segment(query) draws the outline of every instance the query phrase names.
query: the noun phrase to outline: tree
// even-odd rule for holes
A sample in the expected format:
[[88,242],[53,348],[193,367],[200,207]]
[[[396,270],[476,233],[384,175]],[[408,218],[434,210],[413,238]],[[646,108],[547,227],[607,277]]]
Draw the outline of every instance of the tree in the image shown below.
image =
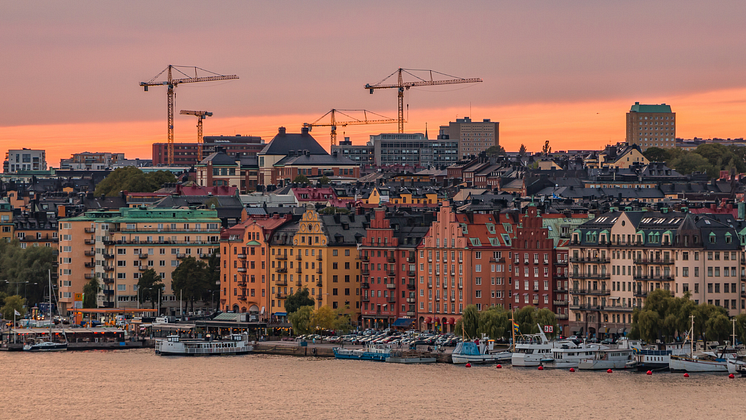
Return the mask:
[[212,305],[212,300],[215,292],[220,292],[220,258],[216,249],[214,253],[213,251],[208,259],[205,271],[205,292],[201,298],[206,302],[209,300]]
[[526,155],[527,151],[526,146],[523,144],[522,143],[519,149],[519,155],[520,157],[524,157]]
[[303,288],[298,288],[295,293],[288,296],[285,302],[285,309],[288,314],[291,314],[296,311],[302,307],[308,306],[315,307],[315,302],[313,298],[310,298],[308,288]]
[[716,314],[707,320],[706,325],[706,338],[710,341],[717,341],[721,343],[731,335],[732,325],[727,315],[721,312]]
[[552,153],[552,149],[550,146],[549,140],[546,140],[546,141],[543,147],[542,148],[542,154],[545,156],[547,156]]
[[293,183],[300,184],[309,184],[309,179],[304,175],[299,175],[294,178]]
[[142,304],[147,301],[151,301],[151,308],[154,309],[159,297],[159,292],[162,293],[164,286],[158,273],[153,269],[147,269],[141,276],[138,281],[138,288],[139,302]]
[[509,326],[509,314],[501,307],[494,306],[479,313],[479,327],[477,332],[480,334],[484,334],[493,339],[497,339],[506,337],[506,333],[510,331]]
[[479,322],[480,316],[478,311],[476,305],[472,304],[471,305],[467,305],[463,312],[462,317],[455,326],[454,332],[459,335],[464,334],[466,339],[478,338]]
[[709,177],[714,177],[717,173],[718,170],[704,157],[696,153],[690,152],[683,154],[678,158],[674,159],[669,162],[674,169],[683,174],[690,174],[694,172],[707,173]]
[[333,330],[336,328],[338,315],[333,309],[328,306],[320,306],[313,314],[312,323],[316,329],[327,330]]
[[738,340],[742,343],[746,343],[746,314],[743,313],[736,316],[736,331]]
[[318,184],[321,185],[327,185],[330,183],[330,179],[326,176],[322,176],[322,177],[318,179]]
[[3,318],[11,321],[14,317],[15,310],[22,315],[21,316],[25,315],[26,311],[25,306],[26,300],[18,295],[13,295],[5,298],[4,306],[0,308],[0,312],[2,312]]
[[497,146],[491,146],[485,150],[485,154],[488,156],[492,157],[496,156],[505,155],[505,149],[501,146],[499,145],[495,145]]
[[191,310],[194,311],[194,301],[200,298],[205,293],[207,280],[206,269],[206,264],[190,256],[183,259],[177,268],[172,272],[172,289],[176,296],[181,296],[191,303]]
[[100,284],[98,278],[94,277],[88,282],[84,285],[83,290],[84,297],[83,304],[83,308],[97,308],[97,296],[100,290]]
[[669,153],[665,149],[657,147],[650,147],[643,152],[643,155],[651,162],[667,162],[670,157]]
[[302,306],[295,311],[289,314],[288,318],[296,335],[300,335],[312,333],[316,329],[312,326],[313,310],[313,306]]
[[638,330],[639,337],[644,340],[650,342],[655,342],[658,338],[661,322],[658,312],[650,310],[643,310],[638,313],[636,323]]
[[163,184],[169,182],[176,182],[176,178],[170,171],[157,171],[146,174],[136,167],[129,166],[122,168],[118,168],[113,171],[96,186],[95,195],[116,196],[122,191],[135,192],[152,192],[162,187]]
[[33,306],[44,299],[44,294],[48,291],[49,277],[50,270],[54,269],[53,264],[56,258],[54,249],[47,247],[35,247],[21,248],[18,240],[8,243],[0,240],[0,278],[8,281],[8,283],[3,282],[6,292],[19,295],[23,293],[28,304]]

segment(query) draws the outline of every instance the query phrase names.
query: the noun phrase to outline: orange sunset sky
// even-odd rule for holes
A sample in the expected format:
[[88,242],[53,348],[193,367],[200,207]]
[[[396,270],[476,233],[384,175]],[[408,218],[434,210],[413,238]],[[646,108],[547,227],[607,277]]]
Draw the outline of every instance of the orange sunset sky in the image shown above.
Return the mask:
[[[390,89],[368,94],[363,85],[378,82],[399,67],[431,69],[461,77],[482,77],[481,84],[414,88],[406,92],[408,111],[406,131],[437,135],[438,126],[463,117],[500,121],[500,143],[510,152],[523,144],[536,152],[547,139],[555,150],[598,148],[624,140],[625,114],[634,102],[671,104],[677,115],[677,137],[744,138],[746,109],[746,43],[746,27],[740,20],[746,13],[746,2],[718,0],[707,2],[662,0],[654,2],[534,1],[512,2],[381,1],[374,4],[326,0],[269,2],[151,2],[136,0],[126,3],[60,4],[52,1],[7,4],[0,20],[5,62],[0,71],[4,84],[0,117],[0,139],[2,149],[26,147],[47,149],[47,161],[52,167],[76,151],[124,151],[128,158],[151,158],[151,143],[166,141],[166,88],[156,87],[145,93],[137,84],[151,79],[169,64],[197,66],[222,74],[238,74],[239,80],[178,86],[175,125],[176,141],[194,141],[196,118],[177,115],[180,109],[209,110],[216,115],[205,121],[205,135],[258,135],[269,141],[281,125],[298,132],[303,122],[312,122],[332,108],[367,109],[392,118],[396,115],[396,92]],[[349,136],[355,144],[365,143],[370,134],[396,131],[394,124],[338,128],[338,137]],[[318,127],[311,132],[322,145],[329,147],[329,128]]]

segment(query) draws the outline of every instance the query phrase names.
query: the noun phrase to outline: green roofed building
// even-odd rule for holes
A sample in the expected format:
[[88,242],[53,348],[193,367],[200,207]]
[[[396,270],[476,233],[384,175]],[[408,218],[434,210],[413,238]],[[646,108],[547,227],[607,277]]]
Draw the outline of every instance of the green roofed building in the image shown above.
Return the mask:
[[642,104],[635,102],[626,116],[626,142],[630,145],[638,145],[643,152],[650,147],[670,148],[675,147],[676,129],[676,114],[671,110],[671,106],[666,104]]

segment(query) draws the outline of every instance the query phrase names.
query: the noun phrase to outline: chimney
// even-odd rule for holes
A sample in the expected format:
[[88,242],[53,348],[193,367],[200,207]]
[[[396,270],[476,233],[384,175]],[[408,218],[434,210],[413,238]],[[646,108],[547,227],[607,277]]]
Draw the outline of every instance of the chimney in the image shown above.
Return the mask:
[[301,131],[301,134],[305,136],[306,134],[307,136],[309,132],[308,127],[303,127]]
[[278,135],[284,136],[286,133],[286,128],[281,126],[278,130]]
[[61,219],[66,217],[66,209],[64,205],[59,205],[58,208],[58,219]]

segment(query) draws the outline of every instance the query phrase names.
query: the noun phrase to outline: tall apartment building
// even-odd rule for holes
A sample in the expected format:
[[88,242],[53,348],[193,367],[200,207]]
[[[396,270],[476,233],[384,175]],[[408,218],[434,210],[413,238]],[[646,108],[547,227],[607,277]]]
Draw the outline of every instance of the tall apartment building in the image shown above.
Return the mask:
[[493,214],[455,214],[448,203],[444,202],[424,239],[418,248],[418,329],[439,330],[445,332],[451,331],[467,305],[475,304],[479,310],[498,305],[508,308],[513,290],[508,286],[511,280],[511,257],[513,224],[504,214],[498,219]]
[[357,246],[365,235],[366,217],[352,214],[346,215],[321,215],[312,208],[308,208],[299,221],[287,223],[275,230],[271,236],[268,271],[269,287],[269,310],[274,319],[286,319],[285,300],[299,288],[308,288],[310,297],[315,300],[317,308],[325,305],[335,310],[339,309],[348,314],[353,324],[357,325],[360,321],[360,261],[358,257]]
[[628,145],[638,145],[644,152],[648,147],[670,148],[675,147],[676,129],[676,114],[671,111],[671,106],[664,103],[657,105],[648,105],[635,102],[626,116],[626,141]]
[[83,152],[81,153],[73,153],[69,159],[61,159],[60,164],[60,169],[65,170],[81,171],[84,170],[107,170],[112,169],[119,163],[126,162],[125,153],[97,152]]
[[622,212],[614,211],[587,222],[574,231],[569,249],[570,255],[570,332],[579,335],[600,337],[626,334],[630,330],[634,308],[642,308],[649,293],[658,289],[668,290],[677,297],[689,292],[694,303],[708,303],[723,307],[733,316],[745,311],[746,301],[740,293],[743,287],[739,271],[742,257],[737,230],[708,216],[673,212]]
[[47,165],[45,157],[45,150],[37,150],[24,148],[22,149],[11,149],[6,153],[6,157],[3,165],[4,173],[14,173],[26,171],[47,171]]
[[520,216],[518,225],[515,230],[515,238],[513,242],[513,269],[513,294],[512,309],[519,309],[525,306],[533,306],[539,309],[549,309],[556,313],[556,309],[554,304],[555,298],[553,279],[557,277],[556,252],[553,239],[549,237],[549,231],[542,223],[542,218],[536,206],[532,205]]
[[[251,136],[243,136],[239,134],[234,136],[203,136],[203,144],[195,143],[174,143],[174,166],[189,166],[197,164],[198,150],[200,146],[203,150],[203,157],[206,157],[220,148],[229,155],[237,157],[246,156],[256,156],[258,152],[262,150],[265,145],[261,137]],[[168,156],[168,143],[153,143],[152,148],[152,165],[155,166],[167,164]]]
[[484,119],[480,122],[473,121],[468,117],[449,122],[448,126],[441,126],[438,138],[448,139],[452,141],[458,142],[458,153],[457,155],[459,159],[473,155],[477,155],[481,152],[486,150],[490,147],[499,145],[499,122],[493,122],[489,119]]
[[432,166],[440,167],[450,165],[458,161],[458,142],[446,139],[430,140],[422,133],[384,133],[370,136],[369,144],[373,146],[374,152],[374,161],[377,166],[406,165],[427,167]]
[[375,209],[365,236],[359,248],[362,265],[362,308],[363,328],[386,328],[394,325],[399,318],[410,318],[414,322],[416,314],[416,278],[417,274],[416,265],[417,247],[428,231],[424,216],[420,215],[387,214],[386,209],[379,207]]
[[220,308],[226,312],[245,313],[256,315],[262,320],[266,320],[269,316],[270,301],[269,262],[270,248],[267,239],[271,237],[275,230],[292,219],[290,215],[283,216],[275,215],[271,217],[258,217],[248,219],[242,223],[225,230],[221,236],[221,281]]
[[183,258],[190,257],[206,260],[218,249],[220,234],[220,221],[215,210],[122,208],[117,211],[90,211],[80,216],[59,220],[59,242],[60,304],[63,310],[74,304],[73,298],[75,293],[81,293],[86,282],[95,277],[99,279],[103,290],[100,306],[116,308],[138,308],[137,284],[142,272],[152,268],[159,274],[165,286],[160,305],[173,315],[179,307],[179,301],[171,286],[171,275]]

